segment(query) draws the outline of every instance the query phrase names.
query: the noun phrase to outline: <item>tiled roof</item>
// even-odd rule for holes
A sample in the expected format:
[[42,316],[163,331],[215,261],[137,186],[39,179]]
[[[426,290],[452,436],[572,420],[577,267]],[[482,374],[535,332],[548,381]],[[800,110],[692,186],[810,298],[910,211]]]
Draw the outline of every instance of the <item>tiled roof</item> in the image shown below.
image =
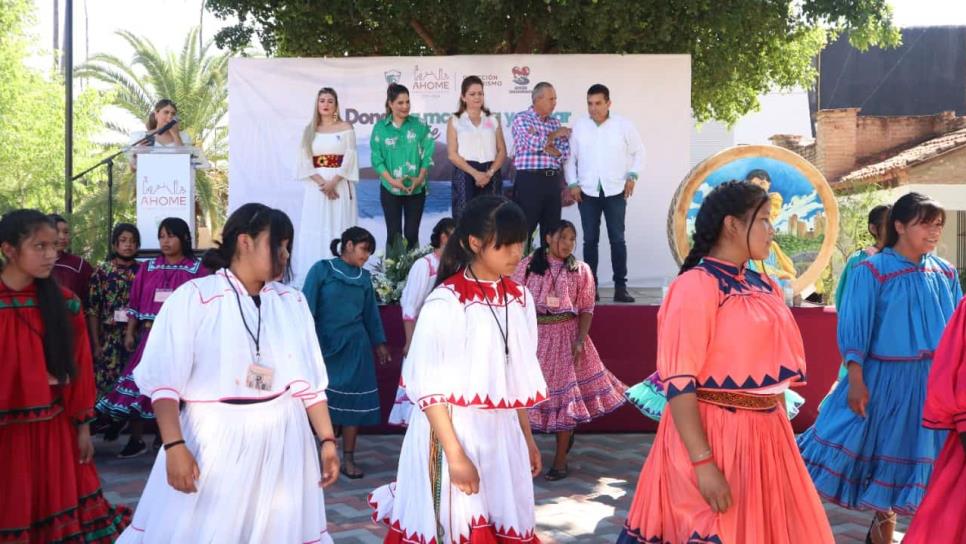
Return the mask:
[[966,145],[966,128],[950,132],[899,152],[890,157],[875,163],[866,165],[847,174],[838,179],[836,183],[854,184],[878,180],[888,176],[893,173],[929,160],[950,150]]

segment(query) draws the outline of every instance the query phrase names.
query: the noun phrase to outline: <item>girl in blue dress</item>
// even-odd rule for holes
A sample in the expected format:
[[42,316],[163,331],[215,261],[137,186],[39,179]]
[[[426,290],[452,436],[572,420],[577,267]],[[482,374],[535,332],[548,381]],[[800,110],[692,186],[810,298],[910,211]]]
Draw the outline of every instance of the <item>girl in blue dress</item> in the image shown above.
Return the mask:
[[944,230],[945,210],[925,195],[911,192],[898,200],[889,214],[886,248],[852,268],[845,288],[848,293],[839,309],[838,344],[848,368],[848,379],[833,390],[814,425],[799,438],[799,447],[819,493],[828,500],[849,509],[875,511],[875,516],[866,541],[876,544],[891,543],[897,514],[912,515],[920,504],[935,460],[945,439],[945,433],[924,428],[921,422],[933,352],[963,292],[954,266],[933,254]]
[[343,452],[342,473],[352,479],[362,478],[363,474],[355,464],[354,455],[359,425],[379,425],[381,417],[373,354],[374,346],[381,364],[387,364],[390,358],[370,273],[362,268],[376,247],[373,235],[361,227],[351,227],[342,233],[341,239],[332,240],[331,248],[334,258],[317,262],[309,271],[303,288],[315,325],[329,379],[326,391],[332,423],[340,428],[343,436]]

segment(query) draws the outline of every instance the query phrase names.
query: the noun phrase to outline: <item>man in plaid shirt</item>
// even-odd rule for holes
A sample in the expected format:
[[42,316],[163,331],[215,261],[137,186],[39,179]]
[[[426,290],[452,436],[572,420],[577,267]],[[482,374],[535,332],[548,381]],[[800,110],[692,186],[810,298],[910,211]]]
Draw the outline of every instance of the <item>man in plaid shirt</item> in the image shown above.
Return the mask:
[[569,138],[571,130],[562,126],[559,120],[551,116],[556,106],[556,94],[552,85],[546,82],[539,82],[532,91],[532,106],[514,117],[511,127],[514,146],[514,166],[516,170],[513,189],[513,199],[524,210],[531,234],[539,223],[541,245],[544,241],[547,229],[555,226],[561,219],[561,192],[563,188],[562,168],[570,153]]

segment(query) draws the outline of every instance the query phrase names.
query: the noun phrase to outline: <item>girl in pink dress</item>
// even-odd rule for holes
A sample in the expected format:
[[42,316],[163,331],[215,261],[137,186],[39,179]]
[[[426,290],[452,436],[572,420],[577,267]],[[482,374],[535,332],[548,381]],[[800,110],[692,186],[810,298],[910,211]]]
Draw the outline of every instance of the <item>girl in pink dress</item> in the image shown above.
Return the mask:
[[923,425],[928,428],[950,431],[944,447],[935,462],[926,493],[903,541],[906,544],[925,544],[938,542],[966,544],[966,340],[966,298],[960,304],[947,326],[935,353],[927,384],[927,394],[923,414]]
[[769,218],[768,193],[751,183],[732,181],[717,186],[704,198],[696,219],[692,248],[659,311],[657,369],[671,408],[663,411],[653,446],[643,468],[625,527],[617,543],[826,544],[834,541],[826,514],[800,455],[784,406],[784,392],[790,387],[805,384],[805,361],[802,337],[775,281],[746,267],[746,262],[766,258],[775,232]]
[[551,227],[543,245],[520,263],[513,279],[526,286],[533,295],[536,304],[538,328],[538,359],[548,387],[548,399],[529,411],[531,429],[547,433],[556,433],[556,449],[553,465],[544,476],[552,482],[568,476],[567,455],[572,446],[575,426],[611,412],[623,405],[626,386],[606,369],[589,335],[595,304],[595,283],[589,265],[575,259],[573,253],[576,243],[576,228],[571,222],[563,220],[555,227]]

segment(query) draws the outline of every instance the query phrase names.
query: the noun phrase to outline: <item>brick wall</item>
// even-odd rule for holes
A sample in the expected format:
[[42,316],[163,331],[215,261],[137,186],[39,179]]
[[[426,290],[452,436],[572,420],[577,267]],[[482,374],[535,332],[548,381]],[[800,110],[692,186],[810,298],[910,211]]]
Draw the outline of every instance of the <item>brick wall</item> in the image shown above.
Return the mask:
[[844,174],[853,170],[857,163],[856,149],[857,145],[857,133],[859,108],[846,108],[843,109],[822,110],[817,113],[816,134],[816,150],[815,163],[828,180],[836,179]]
[[917,144],[947,132],[955,118],[954,112],[944,112],[933,116],[899,116],[891,117],[869,116],[858,116],[856,152],[859,161],[865,158],[873,157],[885,151]]

